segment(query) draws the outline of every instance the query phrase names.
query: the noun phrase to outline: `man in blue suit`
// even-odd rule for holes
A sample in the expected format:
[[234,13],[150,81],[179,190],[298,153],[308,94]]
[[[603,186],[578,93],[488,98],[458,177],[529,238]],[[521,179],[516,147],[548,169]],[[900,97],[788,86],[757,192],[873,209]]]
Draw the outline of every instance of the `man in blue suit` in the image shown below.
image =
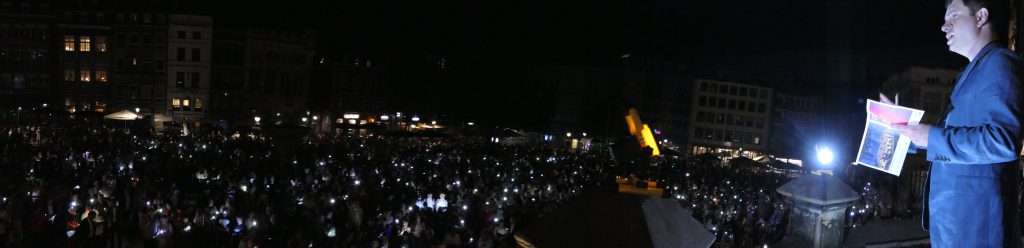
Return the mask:
[[[1018,195],[1021,173],[1018,162],[1024,136],[1021,125],[1024,114],[1021,86],[1021,71],[1020,62],[1015,54],[1001,46],[998,38],[1004,36],[1007,9],[994,0],[946,0],[945,21],[941,28],[944,33],[950,50],[967,58],[970,62],[960,76],[943,117],[936,125],[893,125],[903,135],[909,137],[917,147],[927,149],[927,159],[932,162],[926,211],[932,247],[1021,247],[1020,228],[1018,216]],[[881,101],[888,102],[887,98],[883,95]]]

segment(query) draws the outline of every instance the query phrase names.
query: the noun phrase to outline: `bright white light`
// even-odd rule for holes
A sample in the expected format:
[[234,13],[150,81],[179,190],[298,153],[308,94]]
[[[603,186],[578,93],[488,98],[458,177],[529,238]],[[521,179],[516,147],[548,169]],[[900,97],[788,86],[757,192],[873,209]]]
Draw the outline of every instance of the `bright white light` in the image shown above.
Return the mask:
[[817,150],[817,157],[820,163],[826,165],[830,164],[834,158],[834,155],[832,151],[827,147],[819,147]]
[[420,118],[416,116],[415,116],[410,119],[414,122],[419,122],[420,120]]
[[380,120],[386,121],[390,119],[391,118],[387,115],[381,115],[380,118]]
[[572,135],[572,133],[571,132],[567,132],[566,135],[566,137],[571,137]]
[[466,123],[470,126],[472,126],[476,124],[473,122],[470,122]]
[[435,121],[431,121],[431,125],[436,125],[437,122]]
[[262,117],[256,116],[255,115],[254,120],[257,124],[258,123],[260,122],[261,118]]

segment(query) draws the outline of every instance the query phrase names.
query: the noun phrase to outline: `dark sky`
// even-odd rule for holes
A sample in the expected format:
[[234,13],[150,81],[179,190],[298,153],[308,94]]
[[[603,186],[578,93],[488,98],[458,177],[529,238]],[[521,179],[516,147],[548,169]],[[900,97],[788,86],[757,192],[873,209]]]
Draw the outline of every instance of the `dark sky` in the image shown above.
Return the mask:
[[[964,62],[945,51],[940,25],[944,9],[942,0],[881,1],[873,0],[697,1],[671,0],[628,1],[552,1],[534,0],[497,2],[460,0],[414,1],[383,0],[379,1],[331,1],[253,6],[241,10],[235,5],[220,3],[212,6],[219,21],[248,23],[287,27],[309,27],[320,31],[320,49],[328,54],[347,54],[370,57],[378,57],[405,52],[441,54],[451,57],[455,62],[539,64],[537,63],[599,64],[625,53],[657,59],[677,61],[701,67],[747,70],[757,73],[780,73],[791,74],[809,83],[824,83],[823,68],[817,68],[828,52],[827,33],[846,29],[861,30],[864,53],[871,55],[870,64],[884,74],[913,65],[944,66],[961,66]],[[852,1],[854,6],[838,13],[828,13],[827,5],[843,1]],[[829,26],[829,18],[853,18],[849,26]]]
[[[755,83],[773,85],[783,91],[812,95],[831,89],[834,83],[828,80],[828,57],[839,40],[828,40],[832,32],[847,32],[854,54],[860,56],[865,82],[857,82],[848,96],[852,98],[875,96],[880,82],[890,75],[914,65],[953,68],[961,68],[967,61],[947,51],[940,30],[944,8],[942,0],[912,0],[900,1],[864,0],[705,1],[665,0],[626,1],[622,0],[570,1],[529,0],[503,1],[438,0],[425,1],[382,0],[378,1],[325,1],[239,7],[235,4],[218,1],[209,7],[217,22],[292,28],[313,28],[319,32],[319,52],[324,56],[337,58],[344,55],[373,59],[375,64],[385,66],[419,61],[431,54],[447,57],[450,66],[462,74],[410,87],[398,97],[415,101],[439,101],[440,108],[463,107],[463,114],[481,115],[464,106],[485,105],[489,102],[515,102],[529,90],[522,87],[523,75],[533,66],[554,64],[602,66],[615,65],[622,54],[628,53],[639,59],[654,59],[686,64],[694,74],[712,75],[721,70],[743,72]],[[495,106],[487,111],[499,112],[520,106]],[[829,12],[830,6],[845,6]],[[443,100],[433,99],[439,93]],[[411,69],[405,67],[388,72]]]

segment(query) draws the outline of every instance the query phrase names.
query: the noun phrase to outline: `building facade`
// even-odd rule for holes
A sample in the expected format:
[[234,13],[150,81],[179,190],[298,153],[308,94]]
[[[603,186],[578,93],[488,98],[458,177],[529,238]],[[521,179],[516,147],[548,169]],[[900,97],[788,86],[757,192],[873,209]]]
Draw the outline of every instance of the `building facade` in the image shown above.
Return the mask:
[[778,91],[774,93],[772,108],[771,129],[769,141],[769,152],[778,157],[792,158],[806,160],[810,150],[807,144],[814,144],[814,141],[805,140],[813,137],[815,133],[820,132],[822,128],[823,119],[820,113],[821,102],[818,98],[795,95]]
[[54,34],[61,50],[56,58],[61,78],[58,89],[63,99],[63,105],[70,112],[85,110],[100,112],[106,112],[107,106],[111,101],[112,57],[108,40],[112,37],[111,18],[113,13],[100,6],[95,2],[83,2],[76,6],[71,6],[58,10],[59,21],[56,25]]
[[315,45],[315,32],[310,30],[294,31],[254,28],[216,27],[214,34],[213,49],[216,53],[213,63],[213,78],[215,82],[211,94],[216,120],[238,124],[254,124],[254,117],[260,116],[262,124],[297,123],[308,111],[308,98]]
[[167,14],[157,10],[130,10],[126,9],[113,14],[111,52],[113,64],[110,82],[113,86],[113,95],[109,104],[112,112],[124,110],[138,111],[145,115],[159,115],[166,114],[167,109],[163,105],[167,90],[164,86],[167,76],[166,65],[167,57],[166,53],[167,45]]
[[325,117],[329,119],[341,117],[346,113],[376,114],[382,112],[384,104],[381,83],[381,73],[372,65],[372,61],[354,59],[334,62],[317,62],[314,71],[312,89],[310,93],[310,108],[316,112],[326,113]]
[[167,90],[166,99],[164,105],[171,120],[183,123],[197,123],[205,117],[207,103],[210,99],[210,82],[212,64],[211,62],[213,42],[213,18],[208,16],[172,14],[168,16],[167,37],[167,48],[165,53],[168,58],[167,77],[164,86]]
[[55,103],[57,99],[52,97],[56,82],[52,63],[54,54],[50,37],[53,25],[56,19],[51,10],[50,4],[36,1],[27,1],[23,2],[0,2],[0,106],[7,108],[34,106],[39,106],[44,103]]
[[742,150],[748,152],[767,152],[768,137],[770,130],[773,90],[770,88],[739,83],[706,79],[696,79],[693,88],[693,110],[690,118],[692,124],[690,146],[690,151],[693,155],[711,152],[730,152]]

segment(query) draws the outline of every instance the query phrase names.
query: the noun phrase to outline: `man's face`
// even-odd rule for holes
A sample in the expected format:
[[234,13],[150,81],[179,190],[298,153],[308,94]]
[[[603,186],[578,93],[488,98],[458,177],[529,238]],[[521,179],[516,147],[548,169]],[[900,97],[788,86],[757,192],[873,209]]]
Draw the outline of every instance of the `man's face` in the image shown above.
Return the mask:
[[961,0],[954,0],[946,9],[944,20],[945,20],[941,30],[945,33],[946,43],[950,51],[960,54],[967,57],[968,51],[974,46],[978,39],[980,28],[974,14],[969,7],[965,6]]

